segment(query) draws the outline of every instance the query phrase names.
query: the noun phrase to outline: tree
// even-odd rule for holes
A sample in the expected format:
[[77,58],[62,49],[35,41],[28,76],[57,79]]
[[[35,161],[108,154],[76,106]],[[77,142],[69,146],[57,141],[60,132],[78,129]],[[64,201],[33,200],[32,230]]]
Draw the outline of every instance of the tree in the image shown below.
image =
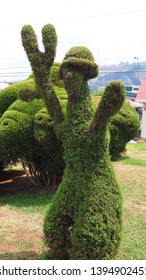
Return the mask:
[[113,257],[118,247],[120,241],[122,225],[122,196],[110,161],[109,152],[109,135],[108,128],[111,117],[117,113],[123,104],[125,96],[124,86],[119,82],[112,82],[106,88],[99,105],[95,113],[93,113],[91,98],[87,82],[88,79],[96,77],[98,72],[98,68],[90,51],[84,47],[74,47],[67,53],[61,66],[60,72],[63,79],[68,96],[67,110],[64,116],[58,99],[48,78],[48,74],[54,58],[57,40],[57,36],[53,25],[46,25],[42,30],[45,53],[39,52],[37,41],[33,29],[29,26],[24,26],[22,30],[22,41],[32,68],[34,73],[36,84],[40,93],[44,98],[47,107],[51,117],[54,122],[58,138],[62,141],[64,149],[66,167],[63,176],[63,180],[60,185],[45,219],[44,230],[47,244],[52,251],[52,257],[67,259],[109,259]]

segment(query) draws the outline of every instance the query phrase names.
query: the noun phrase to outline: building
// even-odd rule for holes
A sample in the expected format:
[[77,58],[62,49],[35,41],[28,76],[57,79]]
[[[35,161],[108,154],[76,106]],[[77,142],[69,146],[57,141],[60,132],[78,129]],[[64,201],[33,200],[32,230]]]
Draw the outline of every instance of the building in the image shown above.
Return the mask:
[[141,126],[141,136],[142,138],[146,138],[146,78],[143,78],[140,86],[139,89],[138,93],[136,97],[136,101],[142,103],[143,105],[142,117]]
[[139,90],[139,86],[137,85],[125,85],[126,94],[126,98],[131,100],[135,100],[136,97]]

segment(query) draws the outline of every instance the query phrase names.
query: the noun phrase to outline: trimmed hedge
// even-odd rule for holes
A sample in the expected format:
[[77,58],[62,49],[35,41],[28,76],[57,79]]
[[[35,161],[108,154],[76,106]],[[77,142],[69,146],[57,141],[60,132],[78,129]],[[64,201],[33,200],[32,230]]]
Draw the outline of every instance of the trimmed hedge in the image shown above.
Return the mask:
[[110,154],[112,158],[119,157],[126,149],[126,144],[131,140],[135,138],[140,128],[140,121],[139,116],[135,109],[130,105],[128,101],[125,101],[123,105],[118,114],[115,115],[112,119],[112,121],[109,128],[110,128]]
[[[31,168],[31,173],[33,173],[40,177],[40,182],[42,182],[48,186],[56,184],[60,181],[64,168],[63,153],[60,142],[57,139],[54,130],[52,121],[49,121],[48,113],[44,109],[44,101],[41,99],[36,99],[36,98],[31,101],[27,102],[20,100],[15,101],[7,110],[3,115],[0,120],[0,157],[3,161],[7,163],[12,162],[17,162],[18,159],[23,161],[27,165]],[[45,134],[48,137],[44,137]]]
[[[118,114],[113,117],[110,126],[110,135],[111,133],[110,142],[110,154],[112,158],[120,156],[122,152],[124,152],[127,143],[136,136],[138,131],[140,127],[140,121],[138,115],[136,111],[130,104],[125,101],[123,105]],[[19,98],[25,101],[29,101],[35,98],[41,98],[36,89],[33,73],[26,80],[12,84],[0,92],[0,115],[2,115],[13,102]],[[55,62],[51,68],[50,79],[54,86],[56,94],[61,102],[61,106],[64,113],[66,112],[67,98],[67,94],[64,88],[64,82],[60,78],[59,73],[60,67],[60,63]],[[92,100],[94,111],[96,107],[95,97],[94,96]]]
[[34,81],[33,79],[29,79],[24,81],[15,83],[7,87],[1,91],[0,92],[0,118],[2,115],[12,103],[18,99],[18,94],[19,90],[30,90],[33,94],[35,90],[35,86]]

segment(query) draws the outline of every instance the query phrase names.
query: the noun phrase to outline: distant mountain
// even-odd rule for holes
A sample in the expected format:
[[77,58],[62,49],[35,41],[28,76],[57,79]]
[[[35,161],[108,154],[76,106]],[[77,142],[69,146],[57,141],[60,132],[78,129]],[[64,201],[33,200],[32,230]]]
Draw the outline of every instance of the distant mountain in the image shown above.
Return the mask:
[[105,66],[107,65],[99,66],[99,73],[98,77],[89,81],[89,87],[91,92],[92,92],[103,89],[110,81],[117,80],[121,81],[124,85],[140,85],[142,78],[146,77],[146,62],[136,63],[121,62],[117,65],[111,65]]

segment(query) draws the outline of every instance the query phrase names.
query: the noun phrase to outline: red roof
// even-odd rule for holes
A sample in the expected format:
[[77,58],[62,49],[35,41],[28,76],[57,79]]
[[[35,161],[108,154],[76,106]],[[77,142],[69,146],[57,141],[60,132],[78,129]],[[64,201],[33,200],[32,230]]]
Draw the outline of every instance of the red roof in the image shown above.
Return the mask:
[[136,97],[136,101],[146,102],[146,78],[143,78],[139,89],[138,93]]

